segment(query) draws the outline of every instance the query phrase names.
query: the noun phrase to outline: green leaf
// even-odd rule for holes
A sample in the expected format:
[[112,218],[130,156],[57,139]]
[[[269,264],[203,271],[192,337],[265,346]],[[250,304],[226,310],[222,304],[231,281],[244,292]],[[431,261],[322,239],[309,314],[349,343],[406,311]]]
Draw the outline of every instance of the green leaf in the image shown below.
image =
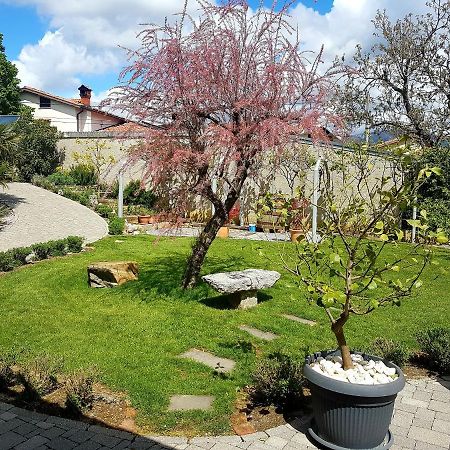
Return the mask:
[[378,287],[377,283],[373,280],[372,280],[367,287],[369,290],[373,290],[377,288]]
[[379,303],[376,299],[372,299],[370,302],[370,306],[375,309],[378,308],[379,304]]
[[408,219],[407,222],[410,226],[414,226],[418,228],[422,227],[421,226],[421,222],[420,220],[416,220]]
[[404,235],[404,232],[402,230],[398,230],[394,233],[396,233],[397,238],[399,241],[403,239]]
[[395,272],[399,272],[400,271],[400,267],[397,265],[395,265],[391,267],[391,270]]
[[431,170],[434,174],[438,176],[442,176],[443,172],[441,168],[439,167],[434,167],[432,168],[431,169]]
[[389,241],[389,238],[387,234],[381,234],[380,239],[381,241],[385,242]]
[[448,242],[448,240],[447,236],[443,233],[442,232],[437,234],[436,241],[440,244],[444,244]]
[[329,257],[331,262],[334,263],[338,263],[342,260],[341,259],[340,255],[336,253],[331,253]]
[[421,218],[422,216],[425,220],[427,217],[427,211],[423,209],[420,211]]
[[418,289],[419,288],[423,285],[423,282],[421,280],[417,280],[414,285],[414,287]]

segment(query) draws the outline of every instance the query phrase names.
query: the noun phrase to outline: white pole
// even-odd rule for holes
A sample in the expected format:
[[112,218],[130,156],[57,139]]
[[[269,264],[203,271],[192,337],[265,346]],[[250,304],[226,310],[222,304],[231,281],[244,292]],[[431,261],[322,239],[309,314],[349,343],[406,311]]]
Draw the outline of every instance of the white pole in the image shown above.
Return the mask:
[[314,167],[313,172],[313,186],[312,209],[312,242],[317,244],[318,240],[317,229],[318,216],[318,212],[317,207],[319,196],[319,174],[321,162],[321,158],[319,157]]
[[123,216],[123,192],[124,188],[123,169],[123,164],[120,168],[118,175],[118,182],[119,186],[118,193],[118,217],[122,218]]
[[[413,225],[412,227],[412,231],[411,238],[412,243],[415,243],[416,239],[416,226]],[[417,219],[417,206],[414,206],[413,209],[412,215],[412,219],[415,220]],[[418,199],[415,199],[415,204],[417,200]]]
[[[217,192],[217,178],[214,177],[211,182],[211,187],[214,194],[218,193]],[[214,205],[212,203],[211,210],[212,215],[214,215],[215,211]]]

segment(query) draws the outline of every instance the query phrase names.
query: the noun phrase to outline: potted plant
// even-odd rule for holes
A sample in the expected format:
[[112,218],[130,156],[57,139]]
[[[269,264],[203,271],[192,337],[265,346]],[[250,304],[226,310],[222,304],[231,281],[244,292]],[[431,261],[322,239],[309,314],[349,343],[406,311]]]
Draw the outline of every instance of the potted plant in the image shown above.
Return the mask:
[[[400,228],[402,212],[412,209],[417,190],[430,176],[439,175],[440,169],[427,167],[411,175],[407,175],[412,159],[406,149],[391,157],[375,158],[362,149],[355,149],[354,153],[342,154],[326,164],[323,171],[322,194],[325,200],[321,206],[324,219],[321,242],[316,244],[304,241],[298,244],[293,263],[283,256],[283,265],[306,286],[310,301],[323,308],[336,338],[337,350],[318,352],[306,358],[304,372],[311,389],[314,420],[309,432],[312,438],[327,448],[340,449],[362,449],[389,448],[392,444],[392,436],[389,431],[395,398],[406,382],[400,368],[375,356],[352,353],[346,341],[345,326],[353,316],[367,315],[383,307],[400,305],[402,299],[421,286],[421,275],[433,256],[430,242],[443,243],[448,240],[440,230],[433,232],[428,228],[426,211],[421,211],[419,219],[407,221],[418,230],[419,242],[412,244],[401,243],[405,234]],[[353,225],[351,237],[344,233],[345,225],[350,219]]]
[[289,222],[289,226],[291,241],[296,242],[305,239],[306,235],[310,228],[310,214],[308,213],[309,203],[307,199],[301,198],[295,198],[291,200],[291,207],[289,213],[290,218]]

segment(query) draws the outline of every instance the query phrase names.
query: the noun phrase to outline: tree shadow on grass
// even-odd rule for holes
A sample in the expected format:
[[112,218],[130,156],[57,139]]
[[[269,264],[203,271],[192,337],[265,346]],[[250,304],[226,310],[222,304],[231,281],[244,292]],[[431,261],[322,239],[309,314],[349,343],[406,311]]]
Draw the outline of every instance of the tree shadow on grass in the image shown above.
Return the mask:
[[[121,292],[140,297],[144,301],[148,301],[152,293],[162,296],[173,297],[186,301],[198,301],[203,300],[211,294],[211,289],[201,280],[193,290],[182,290],[181,284],[186,265],[186,254],[175,254],[159,258],[140,264],[138,281],[126,284],[121,287]],[[236,256],[226,256],[222,257],[208,257],[201,274],[223,272],[241,269],[242,263],[242,259]]]
[[[200,303],[212,308],[221,310],[232,309],[236,309],[235,305],[234,307],[235,302],[233,299],[233,295],[229,294],[224,294],[218,296],[208,297],[201,300],[200,299]],[[262,303],[266,301],[270,300],[274,297],[262,292],[258,292],[257,295],[258,303]]]

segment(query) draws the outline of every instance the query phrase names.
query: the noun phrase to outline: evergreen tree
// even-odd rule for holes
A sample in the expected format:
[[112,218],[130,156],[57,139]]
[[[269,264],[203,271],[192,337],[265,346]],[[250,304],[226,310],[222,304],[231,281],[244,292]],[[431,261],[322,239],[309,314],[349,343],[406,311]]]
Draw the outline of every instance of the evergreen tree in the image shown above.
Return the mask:
[[18,70],[15,65],[6,59],[5,48],[3,45],[3,36],[0,32],[0,115],[11,114],[15,114],[19,112],[20,106],[20,96],[19,83],[20,81],[17,77]]

